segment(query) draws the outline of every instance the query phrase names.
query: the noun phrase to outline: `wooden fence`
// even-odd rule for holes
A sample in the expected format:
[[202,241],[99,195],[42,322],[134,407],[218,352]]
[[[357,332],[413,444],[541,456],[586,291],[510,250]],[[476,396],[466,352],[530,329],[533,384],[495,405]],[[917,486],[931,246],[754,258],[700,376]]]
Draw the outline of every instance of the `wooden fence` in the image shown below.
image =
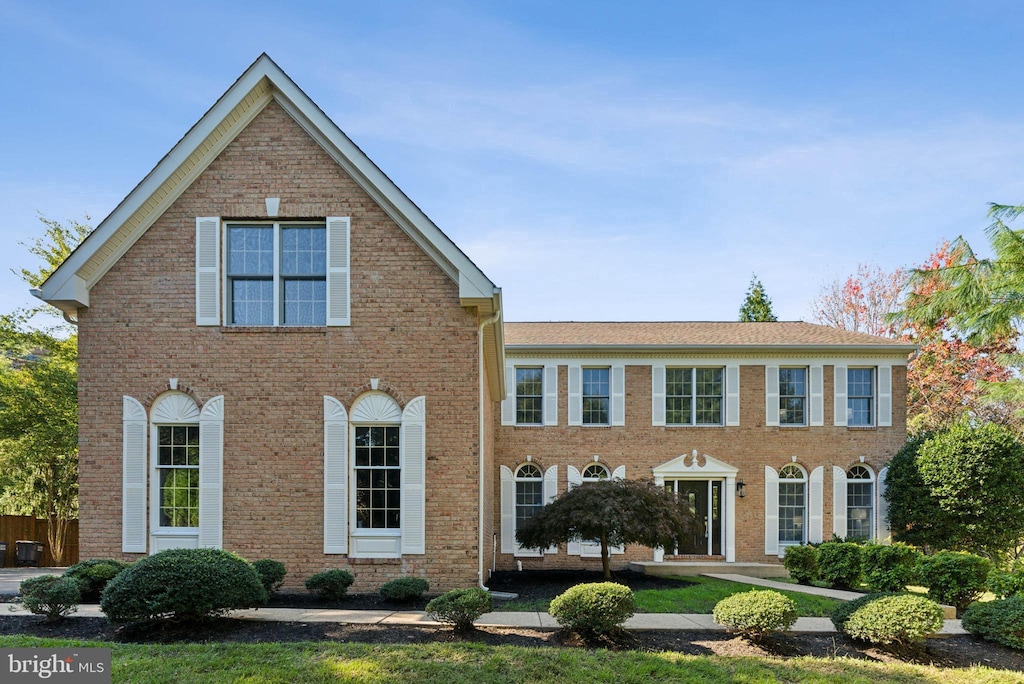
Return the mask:
[[[9,567],[15,566],[17,558],[16,547],[16,542],[22,540],[38,541],[45,546],[39,563],[40,567],[53,567],[54,563],[47,542],[47,532],[48,522],[44,519],[36,519],[29,516],[0,516],[0,542],[6,542],[7,546],[6,556],[0,566]],[[69,566],[78,562],[79,558],[78,541],[78,520],[73,520],[68,523],[62,566]]]

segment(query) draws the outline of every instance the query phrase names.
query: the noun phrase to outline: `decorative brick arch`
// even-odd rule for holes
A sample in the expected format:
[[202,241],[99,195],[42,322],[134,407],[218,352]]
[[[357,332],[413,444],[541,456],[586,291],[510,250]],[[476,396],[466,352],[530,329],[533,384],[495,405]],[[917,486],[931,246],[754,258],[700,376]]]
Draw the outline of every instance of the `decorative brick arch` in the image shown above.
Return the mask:
[[178,392],[188,395],[196,404],[201,411],[205,402],[201,398],[192,386],[191,386],[176,379],[174,386],[170,380],[161,386],[156,388],[144,396],[142,401],[148,412],[152,409],[153,404],[158,397],[167,392]]
[[374,388],[374,381],[371,380],[355,388],[344,395],[341,400],[347,409],[351,410],[354,402],[361,396],[366,393],[375,391],[384,393],[390,396],[397,402],[400,407],[404,409],[408,402],[402,393],[387,382],[382,380],[378,380]]

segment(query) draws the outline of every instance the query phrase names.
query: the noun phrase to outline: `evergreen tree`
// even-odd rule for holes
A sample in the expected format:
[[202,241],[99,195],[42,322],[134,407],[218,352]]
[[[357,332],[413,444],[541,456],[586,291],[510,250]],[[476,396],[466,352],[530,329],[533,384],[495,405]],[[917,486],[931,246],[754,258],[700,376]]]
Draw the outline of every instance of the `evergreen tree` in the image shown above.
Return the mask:
[[755,273],[752,278],[744,301],[739,313],[739,322],[774,322],[778,320],[772,309],[772,302],[765,292],[764,287]]

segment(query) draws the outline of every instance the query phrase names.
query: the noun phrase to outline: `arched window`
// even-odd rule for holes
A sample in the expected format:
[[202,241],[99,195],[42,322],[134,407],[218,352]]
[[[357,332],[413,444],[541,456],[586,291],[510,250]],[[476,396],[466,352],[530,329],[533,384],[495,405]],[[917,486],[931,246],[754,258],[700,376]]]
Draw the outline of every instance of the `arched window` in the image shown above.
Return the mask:
[[153,462],[154,473],[152,522],[154,531],[186,531],[198,534],[199,523],[200,411],[194,400],[184,393],[167,392],[154,401],[150,416],[153,432],[153,445],[156,457]]
[[869,468],[863,465],[855,465],[847,471],[847,522],[846,539],[871,539],[874,534],[873,526],[874,474]]
[[585,468],[582,473],[582,480],[585,482],[592,482],[609,479],[610,475],[608,470],[604,465],[597,463],[592,463]]
[[526,463],[519,467],[515,474],[515,517],[516,529],[524,522],[530,518],[544,505],[543,498],[543,474],[540,468],[532,463]]
[[779,509],[778,516],[780,545],[787,545],[800,544],[806,542],[806,486],[807,480],[806,473],[798,465],[790,464],[782,468],[779,473],[778,494]]

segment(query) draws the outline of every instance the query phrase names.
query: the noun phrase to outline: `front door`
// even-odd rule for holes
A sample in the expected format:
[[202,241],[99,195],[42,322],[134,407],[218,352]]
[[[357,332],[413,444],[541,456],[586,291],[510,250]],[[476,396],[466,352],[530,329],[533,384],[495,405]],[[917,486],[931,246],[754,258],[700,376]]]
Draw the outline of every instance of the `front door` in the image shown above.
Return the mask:
[[665,486],[676,494],[681,505],[685,507],[696,520],[696,524],[692,532],[681,534],[678,538],[675,553],[679,555],[722,555],[722,480],[667,480]]

